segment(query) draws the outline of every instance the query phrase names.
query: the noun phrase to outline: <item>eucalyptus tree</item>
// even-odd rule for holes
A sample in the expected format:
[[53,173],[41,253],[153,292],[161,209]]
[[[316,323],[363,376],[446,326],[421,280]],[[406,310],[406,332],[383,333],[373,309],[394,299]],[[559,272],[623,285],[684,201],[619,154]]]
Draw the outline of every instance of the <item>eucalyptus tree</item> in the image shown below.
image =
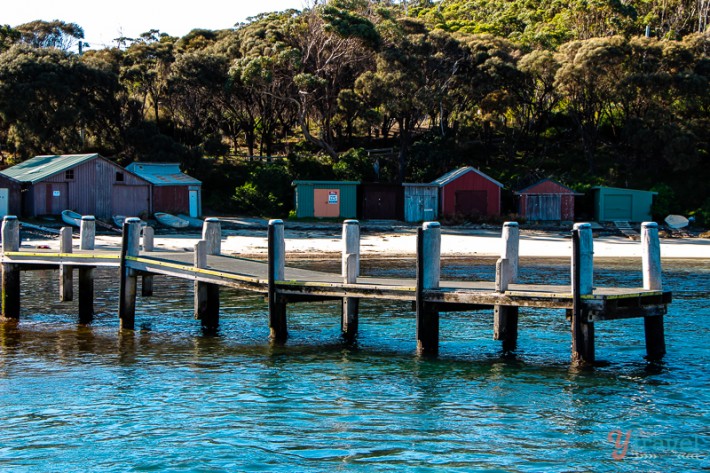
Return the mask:
[[142,118],[147,119],[151,116],[155,124],[159,127],[161,102],[165,95],[171,66],[175,59],[174,45],[177,39],[154,29],[142,34],[138,39],[133,40],[131,44],[125,51],[120,76],[121,82],[137,107],[136,111]]
[[338,99],[342,91],[352,89],[357,77],[372,66],[374,53],[380,46],[381,38],[368,14],[367,4],[363,2],[334,1],[326,5],[302,12],[292,30],[291,45],[299,54],[293,81],[297,89],[297,95],[291,99],[298,106],[298,123],[305,138],[323,150],[336,160],[338,153],[334,144],[334,121],[339,110]]
[[48,21],[36,20],[31,22],[22,24],[15,27],[15,30],[20,33],[20,41],[31,46],[41,48],[55,48],[68,51],[75,47],[84,45],[84,31],[82,27],[74,23],[69,23],[59,20]]
[[81,61],[78,56],[55,48],[39,48],[22,45],[16,45],[0,55],[0,128],[4,129],[5,147],[11,155],[2,157],[14,161],[27,159],[31,155],[53,153],[75,153],[90,150],[114,149],[116,138],[110,130],[116,130],[116,106],[115,98],[118,88],[116,77],[110,70],[95,67]]

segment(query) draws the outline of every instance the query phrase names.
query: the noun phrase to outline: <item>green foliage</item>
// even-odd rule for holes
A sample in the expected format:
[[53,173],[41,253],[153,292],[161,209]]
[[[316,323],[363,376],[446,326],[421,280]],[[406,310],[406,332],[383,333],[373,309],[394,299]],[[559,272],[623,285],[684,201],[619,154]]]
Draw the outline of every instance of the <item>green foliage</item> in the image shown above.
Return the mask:
[[282,216],[288,210],[287,206],[292,200],[293,193],[291,185],[291,179],[285,166],[277,164],[265,164],[257,163],[249,168],[247,181],[236,188],[232,200],[235,210],[252,215],[269,216],[275,217]]
[[665,217],[678,211],[677,206],[675,193],[671,187],[665,184],[658,184],[649,189],[659,193],[654,197],[651,211],[654,221],[661,222],[663,221]]
[[349,150],[341,155],[339,160],[333,167],[333,171],[337,179],[355,181],[373,182],[378,180],[378,176],[375,167],[375,159],[368,156],[363,148]]

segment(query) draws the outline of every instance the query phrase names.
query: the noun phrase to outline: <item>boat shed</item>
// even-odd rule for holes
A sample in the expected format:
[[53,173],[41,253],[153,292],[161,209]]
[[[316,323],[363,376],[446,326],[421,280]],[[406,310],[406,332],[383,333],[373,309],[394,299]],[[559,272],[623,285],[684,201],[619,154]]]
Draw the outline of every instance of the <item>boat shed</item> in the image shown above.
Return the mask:
[[620,188],[606,187],[593,187],[594,203],[595,219],[599,222],[619,221],[640,222],[648,221],[652,220],[651,209],[653,201],[653,197],[658,192]]
[[361,183],[358,188],[358,198],[360,205],[359,217],[364,220],[401,220],[403,217],[403,209],[404,189],[401,185],[385,183]]
[[2,174],[0,174],[0,218],[8,215],[22,216],[22,202],[23,188],[22,183],[12,178]]
[[439,188],[439,203],[440,215],[450,217],[456,215],[468,217],[497,216],[501,214],[501,190],[504,186],[499,182],[473,167],[468,166],[454,170],[433,181]]
[[423,183],[403,183],[404,195],[404,221],[412,223],[426,221],[435,221],[438,217],[438,200],[439,186],[435,184]]
[[202,213],[201,181],[194,178],[182,172],[178,163],[163,163],[135,162],[128,165],[126,169],[136,174],[150,183],[153,206],[152,212],[182,213],[194,217],[199,217]]
[[297,218],[307,218],[311,217],[322,218],[357,218],[357,193],[358,181],[323,181],[295,180],[292,184],[295,188],[295,205]]
[[550,179],[544,179],[515,193],[519,198],[518,207],[518,211],[521,216],[531,221],[574,221],[575,197],[583,195],[561,184]]
[[151,207],[149,183],[109,160],[97,154],[75,154],[71,155],[47,155],[37,156],[4,170],[0,174],[22,183],[22,215],[28,217],[43,215],[58,215],[65,210],[73,210],[83,215],[93,215],[98,218],[108,219],[117,214],[130,215],[139,215],[143,213],[150,213]]

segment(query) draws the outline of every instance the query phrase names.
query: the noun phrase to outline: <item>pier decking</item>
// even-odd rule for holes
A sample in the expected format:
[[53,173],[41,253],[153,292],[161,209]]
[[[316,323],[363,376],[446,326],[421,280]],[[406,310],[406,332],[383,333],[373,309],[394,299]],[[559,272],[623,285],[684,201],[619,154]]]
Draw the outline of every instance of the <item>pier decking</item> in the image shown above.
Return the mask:
[[662,290],[660,278],[660,253],[656,224],[644,224],[642,233],[644,288],[593,287],[592,274],[593,257],[591,227],[587,224],[577,224],[573,233],[573,251],[569,286],[516,284],[518,265],[518,227],[514,222],[507,223],[503,230],[504,251],[496,266],[496,281],[449,281],[440,279],[440,228],[437,222],[427,222],[419,230],[416,279],[364,277],[359,274],[359,224],[355,221],[346,221],[343,226],[342,274],[286,267],[282,221],[275,220],[269,224],[269,257],[267,261],[258,261],[221,254],[219,220],[208,219],[203,230],[203,239],[195,247],[195,252],[155,250],[151,229],[142,235],[137,221],[128,220],[124,225],[123,245],[120,249],[94,250],[92,230],[82,228],[82,243],[76,251],[64,240],[59,252],[48,250],[19,251],[18,225],[13,216],[3,219],[2,288],[2,316],[18,319],[20,310],[20,271],[36,269],[60,269],[60,298],[72,300],[71,272],[74,268],[79,270],[79,321],[89,323],[93,314],[93,269],[98,268],[119,268],[120,301],[118,310],[121,329],[134,329],[138,277],[143,277],[142,292],[144,296],[152,294],[152,276],[159,275],[190,280],[195,282],[195,314],[206,331],[214,331],[219,323],[219,286],[263,293],[268,299],[271,336],[275,342],[284,343],[288,336],[286,310],[287,304],[323,300],[342,300],[342,332],[346,339],[353,340],[357,333],[359,299],[383,299],[412,302],[417,316],[417,346],[420,353],[437,354],[439,338],[439,313],[455,311],[493,310],[492,324],[495,339],[501,340],[505,351],[515,351],[517,340],[519,307],[565,309],[572,326],[572,359],[575,364],[594,363],[594,322],[634,317],[644,317],[648,359],[659,360],[664,354],[663,317],[671,300],[670,292]]

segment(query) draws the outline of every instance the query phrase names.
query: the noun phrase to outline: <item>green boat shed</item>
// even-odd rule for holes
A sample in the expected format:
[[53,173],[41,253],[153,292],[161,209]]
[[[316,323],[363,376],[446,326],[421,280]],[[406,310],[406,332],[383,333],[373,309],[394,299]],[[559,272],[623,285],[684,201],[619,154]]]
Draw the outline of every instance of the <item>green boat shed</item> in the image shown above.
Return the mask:
[[651,209],[653,201],[653,197],[658,192],[619,188],[607,187],[594,187],[592,189],[594,196],[595,219],[599,222],[620,221],[639,222],[652,221]]
[[323,181],[295,180],[292,184],[295,188],[295,205],[297,218],[357,218],[357,193],[358,181]]

